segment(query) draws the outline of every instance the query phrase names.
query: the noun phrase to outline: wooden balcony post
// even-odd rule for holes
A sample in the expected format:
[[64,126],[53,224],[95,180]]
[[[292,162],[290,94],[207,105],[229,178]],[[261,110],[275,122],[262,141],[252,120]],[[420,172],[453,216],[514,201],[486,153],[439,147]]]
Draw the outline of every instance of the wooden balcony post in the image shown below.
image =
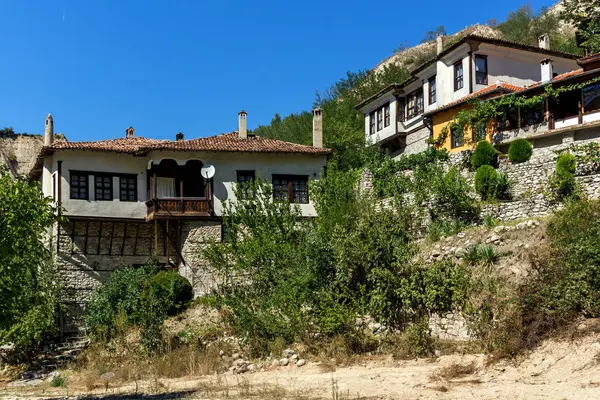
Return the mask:
[[183,187],[183,181],[180,181],[180,212],[183,213],[185,212],[184,205]]
[[581,124],[583,123],[583,111],[582,102],[578,102],[578,123]]

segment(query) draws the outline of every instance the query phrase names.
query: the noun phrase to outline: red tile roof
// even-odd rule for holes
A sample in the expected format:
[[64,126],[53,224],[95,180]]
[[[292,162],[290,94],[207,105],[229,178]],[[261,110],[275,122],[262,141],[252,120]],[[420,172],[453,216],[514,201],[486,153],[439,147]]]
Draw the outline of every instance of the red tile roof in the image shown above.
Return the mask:
[[[576,70],[568,71],[568,72],[555,76],[551,81],[545,82],[543,83],[546,83],[555,82],[581,74],[585,71],[582,69],[578,69]],[[526,88],[530,88],[538,86],[542,84],[542,82],[535,82]]]
[[323,155],[330,154],[332,150],[325,148],[318,148],[279,140],[253,136],[243,139],[239,137],[237,131],[225,134],[198,139],[175,141],[150,139],[141,137],[115,139],[92,142],[71,142],[67,141],[57,142],[44,149],[48,151],[57,150],[85,150],[113,152],[132,154],[144,154],[150,151],[160,150],[183,151],[243,152],[276,153],[322,154]]
[[425,114],[434,114],[440,111],[448,109],[460,104],[467,102],[468,100],[483,96],[489,94],[491,94],[497,91],[512,92],[510,93],[518,92],[525,89],[523,87],[499,81],[497,83],[488,86],[475,92],[447,104],[431,111]]

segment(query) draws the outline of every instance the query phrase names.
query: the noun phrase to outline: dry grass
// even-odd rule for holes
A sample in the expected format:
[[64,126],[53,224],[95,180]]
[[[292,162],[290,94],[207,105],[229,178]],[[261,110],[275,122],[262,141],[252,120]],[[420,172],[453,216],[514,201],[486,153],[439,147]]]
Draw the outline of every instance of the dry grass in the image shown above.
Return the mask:
[[455,363],[442,368],[436,373],[436,376],[445,380],[458,379],[468,375],[471,375],[477,371],[476,365],[475,361],[467,364],[461,364]]

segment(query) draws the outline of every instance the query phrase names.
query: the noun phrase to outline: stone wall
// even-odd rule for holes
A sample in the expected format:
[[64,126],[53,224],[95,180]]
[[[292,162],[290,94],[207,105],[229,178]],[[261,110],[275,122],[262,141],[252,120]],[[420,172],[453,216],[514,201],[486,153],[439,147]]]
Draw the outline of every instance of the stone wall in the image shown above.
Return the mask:
[[426,150],[428,147],[427,139],[430,137],[430,129],[424,126],[424,127],[414,132],[412,132],[406,136],[406,146],[402,154],[406,155],[418,153]]
[[443,340],[451,340],[466,341],[471,339],[469,332],[467,320],[458,312],[449,312],[451,313],[439,314],[431,314],[429,320],[429,329],[431,330],[431,334],[436,337]]
[[[77,219],[65,222],[55,229],[60,229],[59,233],[53,235],[52,247],[56,252],[55,262],[63,285],[68,312],[63,321],[63,330],[68,333],[77,331],[81,326],[81,317],[94,289],[109,279],[111,273],[126,266],[141,266],[154,259],[161,264],[179,265],[180,273],[191,281],[196,296],[207,293],[215,284],[214,278],[201,256],[201,250],[212,240],[221,240],[221,221],[182,221],[180,229],[174,221],[169,226],[169,240],[164,234],[166,227],[163,222],[158,222],[158,247],[155,253],[154,224],[141,221],[132,221],[126,222]],[[177,241],[178,232],[182,232],[180,239],[184,263],[179,258],[174,245]]]

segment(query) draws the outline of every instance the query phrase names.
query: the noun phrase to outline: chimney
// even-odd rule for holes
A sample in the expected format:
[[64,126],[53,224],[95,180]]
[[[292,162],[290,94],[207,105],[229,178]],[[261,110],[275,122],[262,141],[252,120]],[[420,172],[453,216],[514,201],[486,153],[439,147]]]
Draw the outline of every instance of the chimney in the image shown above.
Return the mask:
[[322,108],[314,108],[313,111],[313,147],[318,148],[323,148],[323,129],[322,112]]
[[539,48],[549,50],[550,48],[550,38],[548,33],[544,33],[543,35],[539,36],[538,41]]
[[53,119],[51,114],[48,114],[48,115],[45,122],[45,127],[44,144],[45,146],[49,146],[53,144],[54,140]]
[[245,139],[247,138],[247,130],[246,121],[247,113],[243,110],[238,113],[239,119],[239,129],[238,133],[240,138]]
[[437,55],[441,54],[443,52],[444,48],[444,36],[443,34],[439,34],[436,38],[437,50]]
[[176,141],[183,141],[184,139],[184,134],[180,132],[176,134]]
[[541,66],[541,82],[543,83],[548,82],[552,80],[554,76],[553,71],[553,61],[550,57],[546,59],[542,60],[540,64]]
[[130,127],[126,129],[126,138],[128,138],[129,139],[134,137],[134,128],[130,126]]

